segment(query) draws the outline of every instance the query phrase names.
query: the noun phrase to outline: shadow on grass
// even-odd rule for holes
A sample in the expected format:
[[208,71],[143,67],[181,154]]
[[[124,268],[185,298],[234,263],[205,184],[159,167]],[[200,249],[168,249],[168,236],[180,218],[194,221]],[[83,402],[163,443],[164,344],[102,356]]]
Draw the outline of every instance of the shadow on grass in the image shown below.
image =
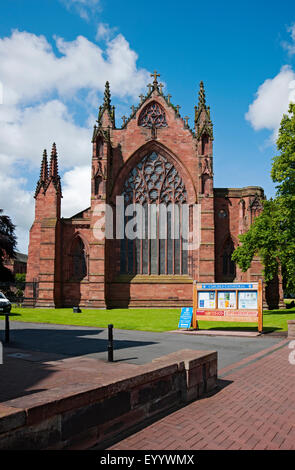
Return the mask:
[[270,315],[294,315],[295,313],[295,308],[290,308],[286,309],[281,309],[271,310],[263,311],[263,315],[265,316]]

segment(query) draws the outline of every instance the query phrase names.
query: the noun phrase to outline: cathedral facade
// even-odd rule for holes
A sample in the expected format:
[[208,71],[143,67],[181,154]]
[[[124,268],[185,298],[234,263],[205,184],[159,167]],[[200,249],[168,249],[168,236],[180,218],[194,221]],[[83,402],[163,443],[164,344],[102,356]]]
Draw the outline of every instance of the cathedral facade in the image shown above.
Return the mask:
[[[92,138],[91,206],[69,218],[61,218],[62,188],[58,172],[57,151],[54,143],[49,163],[44,150],[40,175],[35,194],[35,217],[30,233],[25,299],[26,304],[41,307],[67,307],[78,306],[86,308],[192,306],[192,280],[203,282],[255,282],[262,277],[262,267],[258,258],[254,259],[250,268],[245,274],[232,262],[231,255],[238,243],[238,235],[246,231],[262,209],[263,188],[254,186],[239,188],[215,188],[213,170],[213,128],[209,107],[206,103],[204,86],[201,81],[193,128],[188,127],[188,117],[181,117],[178,106],[172,104],[170,95],[164,96],[162,84],[158,82],[158,75],[155,71],[147,95],[141,95],[139,105],[133,108],[129,118],[123,117],[123,125],[118,129],[115,120],[115,109],[112,104],[108,81],[106,84],[103,103],[100,107]],[[141,236],[128,236],[126,229],[137,209],[141,207]],[[194,231],[198,231],[197,243],[189,243]],[[197,224],[194,223],[194,207],[198,207]],[[176,211],[178,216],[177,236],[173,234],[176,223]],[[154,210],[155,217],[152,227],[150,215]],[[162,217],[161,209],[171,209]],[[274,293],[275,303],[280,298]],[[124,211],[121,218],[118,207]],[[153,236],[149,236],[152,228]]]

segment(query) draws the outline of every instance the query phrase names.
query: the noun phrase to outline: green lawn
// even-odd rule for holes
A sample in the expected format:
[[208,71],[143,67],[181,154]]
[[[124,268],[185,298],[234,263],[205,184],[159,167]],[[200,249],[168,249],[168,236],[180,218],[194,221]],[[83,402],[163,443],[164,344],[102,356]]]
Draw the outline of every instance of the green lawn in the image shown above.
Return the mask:
[[[106,328],[109,324],[113,324],[115,328],[121,329],[151,331],[159,332],[173,330],[177,329],[181,308],[159,309],[154,308],[148,309],[123,309],[101,310],[90,310],[82,309],[82,313],[73,313],[72,308],[56,309],[34,309],[13,307],[11,320],[22,321],[69,325],[100,327]],[[268,311],[264,311],[263,321],[264,331],[278,330],[285,331],[288,329],[287,320],[295,319],[295,308]],[[257,325],[252,323],[210,322],[200,321],[198,326],[202,329],[210,329],[214,328],[219,329],[257,331]]]

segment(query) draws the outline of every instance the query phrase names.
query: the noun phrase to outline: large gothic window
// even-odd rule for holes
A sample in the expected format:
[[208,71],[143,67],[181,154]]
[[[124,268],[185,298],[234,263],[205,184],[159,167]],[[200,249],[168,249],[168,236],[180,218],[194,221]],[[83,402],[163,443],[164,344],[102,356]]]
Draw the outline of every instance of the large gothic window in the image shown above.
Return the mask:
[[[187,194],[184,184],[174,165],[163,155],[154,152],[147,155],[131,170],[124,183],[123,192],[125,207],[125,229],[130,220],[134,219],[134,214],[138,214],[136,207],[140,207],[141,218],[137,218],[136,230],[140,235],[132,239],[125,230],[125,237],[121,242],[120,272],[127,274],[188,274],[188,253],[185,244],[188,233],[188,217]],[[141,223],[141,229],[137,226]]]

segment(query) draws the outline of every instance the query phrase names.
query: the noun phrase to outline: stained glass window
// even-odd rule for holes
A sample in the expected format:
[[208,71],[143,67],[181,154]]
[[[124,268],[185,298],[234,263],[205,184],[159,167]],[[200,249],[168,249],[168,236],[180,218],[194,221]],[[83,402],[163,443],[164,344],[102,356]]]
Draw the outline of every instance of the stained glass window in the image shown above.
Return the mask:
[[[187,193],[182,179],[173,164],[163,155],[153,152],[142,159],[130,172],[125,181],[122,194],[125,202],[125,208],[129,206],[127,214],[125,209],[125,239],[121,240],[120,272],[132,274],[188,274],[188,251],[183,249],[183,243],[187,237],[189,219],[187,201]],[[135,204],[139,204],[141,208],[141,217],[137,218],[136,230],[138,235],[133,240],[129,237],[127,227],[139,210],[135,208]],[[142,224],[139,231],[138,224]]]

